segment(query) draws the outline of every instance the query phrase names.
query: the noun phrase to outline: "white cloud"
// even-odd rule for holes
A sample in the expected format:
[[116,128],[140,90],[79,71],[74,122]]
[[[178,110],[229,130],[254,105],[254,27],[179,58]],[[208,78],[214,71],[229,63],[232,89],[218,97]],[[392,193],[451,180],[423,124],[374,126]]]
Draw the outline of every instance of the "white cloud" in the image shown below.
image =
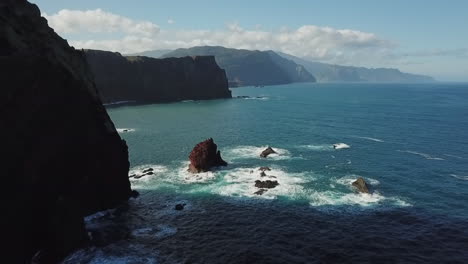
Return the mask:
[[[104,11],[100,9],[83,11],[64,9],[53,15],[43,14],[51,26],[60,34],[70,39],[68,35],[72,36],[70,43],[77,48],[86,48],[101,49],[129,53],[155,49],[167,49],[184,48],[201,45],[217,45],[234,48],[266,50],[278,50],[298,56],[324,61],[345,63],[369,58],[369,53],[383,53],[394,46],[391,42],[380,38],[374,34],[350,29],[337,29],[312,25],[305,25],[295,29],[281,28],[270,31],[262,30],[260,26],[250,29],[244,29],[238,23],[229,24],[224,30],[162,30],[152,22],[146,21],[136,21],[129,18]],[[117,33],[124,36],[102,40],[102,32],[111,33]],[[168,19],[168,24],[175,23],[174,19]],[[86,39],[79,39],[80,35],[86,35]]]
[[172,19],[168,19],[167,23],[169,24],[173,24],[176,22]]
[[43,15],[48,21],[50,26],[54,28],[59,34],[81,33],[85,32],[90,33],[98,33],[109,32],[107,33],[121,32],[125,34],[131,34],[146,37],[154,37],[158,34],[160,30],[158,26],[148,21],[137,21],[118,15],[104,11],[100,9],[83,11],[77,10],[70,10],[64,9],[55,14],[49,15],[44,13]]

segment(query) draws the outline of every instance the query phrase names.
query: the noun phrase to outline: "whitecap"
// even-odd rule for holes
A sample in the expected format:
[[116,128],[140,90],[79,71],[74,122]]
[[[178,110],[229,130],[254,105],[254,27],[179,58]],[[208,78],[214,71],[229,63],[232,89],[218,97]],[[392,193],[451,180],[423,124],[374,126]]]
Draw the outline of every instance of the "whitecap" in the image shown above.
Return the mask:
[[333,148],[336,149],[346,149],[350,148],[350,145],[343,143],[335,143],[334,145],[333,143]]
[[117,128],[117,132],[120,133],[128,133],[133,132],[136,130],[132,128]]
[[[140,165],[132,168],[129,172],[129,178],[131,182],[132,187],[140,189],[151,189],[154,181],[160,178],[170,170],[166,166],[160,165],[148,164],[146,165]],[[148,175],[143,172],[143,171],[150,168],[153,169],[152,172],[154,174]]]
[[323,145],[303,145],[299,147],[304,148],[315,151],[332,151],[333,149],[333,145],[325,144],[321,144]]
[[428,154],[415,151],[407,150],[404,151],[400,150],[396,150],[399,152],[407,153],[420,156],[423,157],[428,160],[446,160],[444,159],[439,157],[435,157]]
[[264,96],[257,96],[255,97],[240,97],[241,99],[250,100],[261,100],[263,101],[268,100],[271,98]]
[[[227,171],[222,178],[222,180],[216,184],[209,187],[211,192],[225,196],[240,197],[252,197],[266,199],[274,199],[280,196],[288,197],[293,199],[304,194],[304,188],[302,184],[313,180],[313,176],[306,173],[291,173],[278,168],[271,168],[271,170],[265,172],[267,176],[261,176],[257,166],[256,168],[238,168]],[[261,189],[255,187],[255,180],[266,181],[264,180],[276,181],[280,184],[274,188],[268,189],[261,195],[254,194]]]
[[[221,151],[223,156],[228,160],[251,159],[253,158],[258,159],[265,159],[259,156],[268,146],[236,146],[235,148],[228,149]],[[270,159],[275,160],[285,160],[293,158],[288,150],[280,148],[272,147],[277,153],[270,154],[266,159]]]
[[357,205],[365,207],[369,206],[382,204],[385,200],[395,205],[400,206],[410,206],[412,205],[398,198],[394,197],[388,198],[384,196],[377,192],[371,194],[363,193],[344,193],[333,191],[325,191],[323,192],[314,192],[310,195],[309,200],[310,200],[309,205],[316,207],[330,205]]
[[459,175],[455,174],[450,174],[450,176],[461,180],[468,180],[468,175],[466,176]]
[[352,183],[355,181],[360,177],[361,177],[368,183],[373,186],[381,184],[380,183],[378,180],[353,174],[350,174],[336,180],[335,182],[341,185],[348,186],[352,186]]

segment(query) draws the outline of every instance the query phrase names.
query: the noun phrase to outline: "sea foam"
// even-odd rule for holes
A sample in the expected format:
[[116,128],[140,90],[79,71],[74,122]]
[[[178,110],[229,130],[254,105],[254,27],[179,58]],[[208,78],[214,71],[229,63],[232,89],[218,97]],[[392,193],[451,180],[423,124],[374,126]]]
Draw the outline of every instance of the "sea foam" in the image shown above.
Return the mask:
[[376,138],[369,137],[355,136],[353,137],[358,138],[372,141],[377,142],[385,142],[384,140]]
[[[228,160],[253,159],[265,159],[259,156],[268,146],[238,146],[233,148],[227,149],[222,151],[222,155]],[[293,158],[288,150],[280,148],[272,147],[277,153],[270,154],[266,159],[270,159],[275,160],[285,160]]]
[[116,129],[118,133],[126,133],[135,132],[135,129],[131,128],[118,128]]
[[400,150],[396,150],[399,152],[407,153],[420,156],[423,157],[428,160],[446,160],[444,159],[439,157],[435,157],[428,154],[415,151],[407,150],[404,151]]

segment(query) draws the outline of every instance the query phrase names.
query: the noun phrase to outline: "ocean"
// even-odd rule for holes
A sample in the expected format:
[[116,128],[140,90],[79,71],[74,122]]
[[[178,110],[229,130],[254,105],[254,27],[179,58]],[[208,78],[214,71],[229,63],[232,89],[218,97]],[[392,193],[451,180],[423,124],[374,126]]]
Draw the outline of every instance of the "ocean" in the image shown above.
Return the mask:
[[[64,263],[372,263],[468,263],[468,84],[433,83],[429,84],[303,83],[277,86],[234,88],[232,96],[250,96],[225,100],[193,101],[165,104],[112,107],[107,110],[129,147],[131,167],[130,175],[152,167],[155,174],[131,180],[132,188],[140,191],[140,196],[120,208],[99,213],[86,218],[86,225],[97,235],[112,238],[111,242],[78,251],[67,258]],[[188,156],[194,145],[208,138],[213,138],[229,166],[196,175],[188,173]],[[268,177],[280,184],[261,195],[256,194],[255,180],[261,180],[259,166],[269,166]],[[364,178],[370,186],[372,194],[359,194],[350,184],[359,177]],[[258,156],[269,145],[279,153],[265,159]],[[347,148],[333,149],[335,143],[345,143]],[[186,204],[182,211],[174,210],[175,204]]]

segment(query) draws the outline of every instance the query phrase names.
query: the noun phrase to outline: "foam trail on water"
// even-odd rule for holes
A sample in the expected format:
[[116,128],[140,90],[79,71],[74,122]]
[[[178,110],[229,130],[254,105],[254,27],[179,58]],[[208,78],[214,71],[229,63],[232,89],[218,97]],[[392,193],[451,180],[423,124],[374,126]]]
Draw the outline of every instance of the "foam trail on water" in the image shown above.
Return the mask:
[[400,150],[396,150],[399,152],[407,153],[420,156],[426,158],[424,159],[433,160],[446,160],[444,159],[439,157],[435,157],[428,154],[415,151],[407,150],[404,151]]
[[450,174],[450,176],[461,180],[468,180],[468,175],[466,176],[459,175],[455,174]]
[[330,144],[324,144],[320,145],[302,145],[298,147],[303,148],[315,151],[331,151],[335,148],[332,147],[334,146]]
[[364,139],[376,142],[385,142],[384,140],[376,138],[368,137],[354,136],[356,138]]
[[463,157],[455,155],[447,154],[443,154],[444,156],[460,159],[465,159]]

